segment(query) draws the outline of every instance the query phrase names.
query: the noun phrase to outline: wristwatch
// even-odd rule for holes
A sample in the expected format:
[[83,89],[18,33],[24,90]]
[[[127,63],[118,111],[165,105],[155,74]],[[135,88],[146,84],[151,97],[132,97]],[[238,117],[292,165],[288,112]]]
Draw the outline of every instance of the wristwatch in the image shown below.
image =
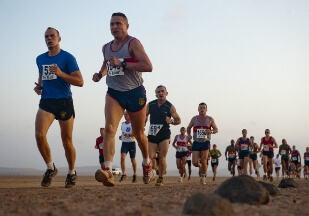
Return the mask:
[[127,62],[126,61],[122,61],[121,64],[123,68],[124,69],[125,69]]

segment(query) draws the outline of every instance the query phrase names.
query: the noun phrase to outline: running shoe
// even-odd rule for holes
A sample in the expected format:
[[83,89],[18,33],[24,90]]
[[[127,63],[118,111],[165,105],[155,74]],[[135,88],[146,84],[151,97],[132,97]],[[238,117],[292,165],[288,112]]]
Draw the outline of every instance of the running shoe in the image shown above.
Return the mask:
[[75,187],[77,179],[77,174],[75,170],[75,174],[67,174],[67,177],[65,183],[65,188],[70,188]]
[[121,177],[119,181],[120,182],[127,180],[126,179],[126,175],[121,175]]
[[157,180],[156,184],[154,185],[157,186],[163,186],[164,185],[163,182],[163,178],[160,178],[160,176]]
[[179,176],[178,182],[182,182],[182,179],[184,178],[180,177]]
[[200,184],[205,185],[206,185],[206,177],[200,177]]
[[152,169],[152,165],[151,162],[147,165],[142,164],[143,172],[143,180],[144,184],[149,184],[154,178],[154,174]]
[[271,176],[269,178],[271,183],[273,181],[273,177]]
[[213,181],[215,181],[215,178],[217,177],[213,177]]
[[305,177],[305,180],[308,180],[308,177]]
[[104,186],[113,186],[115,185],[114,178],[114,177],[112,173],[109,169],[104,170],[100,169],[98,169],[95,174],[95,178],[98,182],[102,182]]
[[134,175],[133,174],[132,183],[136,183],[137,181],[137,177],[138,176]]
[[267,176],[265,175],[263,175],[263,180],[266,181],[267,180]]
[[44,187],[49,187],[51,184],[53,176],[54,178],[57,175],[58,171],[54,164],[53,164],[54,166],[54,170],[50,169],[47,169],[44,175],[43,174],[43,178],[41,182],[41,186]]
[[157,169],[159,168],[155,169],[156,173],[156,175],[159,175],[159,170]]
[[190,181],[190,174],[188,177],[188,181]]

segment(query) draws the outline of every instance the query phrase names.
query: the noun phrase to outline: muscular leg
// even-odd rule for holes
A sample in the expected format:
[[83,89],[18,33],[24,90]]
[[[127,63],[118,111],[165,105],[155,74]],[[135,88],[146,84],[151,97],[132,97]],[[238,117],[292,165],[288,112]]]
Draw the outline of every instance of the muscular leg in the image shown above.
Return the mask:
[[252,175],[252,170],[253,162],[251,158],[249,156],[249,162],[248,160],[249,164],[249,174]]
[[154,143],[148,142],[149,157],[152,161],[152,168],[156,170],[158,167],[156,163],[156,152],[158,145]]
[[181,158],[176,158],[176,164],[177,168],[179,171],[180,176],[182,176],[181,167]]
[[131,160],[133,171],[133,175],[136,175],[137,169],[137,163],[135,158],[131,158]]
[[205,150],[201,151],[201,161],[202,167],[201,166],[202,175],[203,173],[206,177],[207,171],[207,166],[208,168],[207,161],[208,156],[209,152],[209,148],[208,150]]
[[121,164],[122,174],[125,175],[126,174],[126,170],[125,159],[127,154],[125,153],[121,153]]
[[65,152],[66,157],[68,164],[70,170],[74,170],[75,167],[76,153],[75,149],[73,145],[72,138],[73,126],[74,120],[73,115],[69,120],[63,121],[59,120],[59,124],[61,129],[61,136],[63,145]]
[[38,148],[46,164],[51,162],[52,160],[50,147],[49,147],[46,136],[47,134],[47,132],[50,126],[54,120],[54,115],[41,109],[39,109],[36,116],[35,125],[35,136]]
[[169,144],[169,139],[165,140],[159,143],[159,165],[160,163],[159,172],[159,177],[163,177],[163,176],[166,172],[167,163],[166,162],[166,158],[168,150]]
[[[105,130],[103,142],[103,147],[104,151],[103,151],[105,163],[108,162],[112,162],[115,152],[115,138],[116,132],[118,128],[119,122],[120,120],[123,116],[124,109],[120,106],[118,102],[112,98],[107,94],[106,93],[105,114]],[[111,166],[107,168],[111,169]]]
[[185,172],[185,168],[187,157],[185,156],[181,158],[181,170],[180,168],[181,172],[182,173],[180,173],[182,177],[184,176]]
[[249,157],[244,157],[243,162],[243,168],[242,172],[243,170],[242,174],[244,175],[248,175],[248,168],[247,168],[249,161]]
[[244,159],[239,159],[241,169],[240,174],[243,175],[244,173]]

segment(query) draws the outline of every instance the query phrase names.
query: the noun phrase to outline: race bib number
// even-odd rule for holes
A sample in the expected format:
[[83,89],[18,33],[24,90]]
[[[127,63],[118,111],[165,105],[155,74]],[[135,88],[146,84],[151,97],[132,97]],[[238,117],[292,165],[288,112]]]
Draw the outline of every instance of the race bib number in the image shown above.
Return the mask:
[[242,144],[241,146],[241,150],[248,150],[248,145]]
[[99,145],[99,149],[103,149],[103,143],[102,143],[100,144]]
[[211,159],[212,164],[213,163],[217,163],[217,159]]
[[[111,65],[109,61],[108,60],[106,65],[107,65],[108,76],[115,76],[124,75],[124,72],[123,67],[116,67]],[[123,61],[123,59],[118,59],[121,61]]]
[[207,138],[207,133],[206,129],[197,129],[196,134],[197,134],[197,138],[203,138],[201,139]]
[[286,150],[281,150],[281,155],[286,155]]
[[236,155],[234,154],[229,154],[229,158],[235,158]]
[[298,161],[298,158],[296,157],[292,157],[292,161]]
[[152,124],[149,126],[149,130],[148,135],[151,135],[156,136],[159,132],[163,126],[163,124]]
[[179,146],[178,145],[177,151],[180,152],[186,152],[188,150],[187,147]]
[[264,151],[269,151],[269,146],[265,145],[264,145],[264,149],[263,147]]
[[309,161],[309,157],[305,157],[305,161]]
[[53,66],[51,65],[42,65],[42,70],[43,68],[42,73],[42,80],[50,80],[57,79],[57,76],[55,74],[51,74],[50,71],[50,66]]

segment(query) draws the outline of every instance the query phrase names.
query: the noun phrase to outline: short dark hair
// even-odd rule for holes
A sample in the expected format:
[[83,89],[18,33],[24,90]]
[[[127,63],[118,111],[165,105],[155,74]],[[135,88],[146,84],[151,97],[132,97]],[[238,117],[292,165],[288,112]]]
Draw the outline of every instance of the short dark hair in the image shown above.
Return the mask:
[[206,105],[207,108],[207,104],[205,102],[201,102],[199,105],[199,106],[204,105]]
[[127,24],[128,22],[128,20],[125,14],[120,12],[116,12],[112,14],[112,17],[116,16],[120,16],[124,18]]
[[59,37],[60,35],[60,34],[58,30],[52,27],[48,27],[46,30],[46,31],[50,29],[56,30],[56,31]]
[[157,89],[162,87],[166,90],[167,90],[165,86],[164,85],[160,85],[155,88]]

